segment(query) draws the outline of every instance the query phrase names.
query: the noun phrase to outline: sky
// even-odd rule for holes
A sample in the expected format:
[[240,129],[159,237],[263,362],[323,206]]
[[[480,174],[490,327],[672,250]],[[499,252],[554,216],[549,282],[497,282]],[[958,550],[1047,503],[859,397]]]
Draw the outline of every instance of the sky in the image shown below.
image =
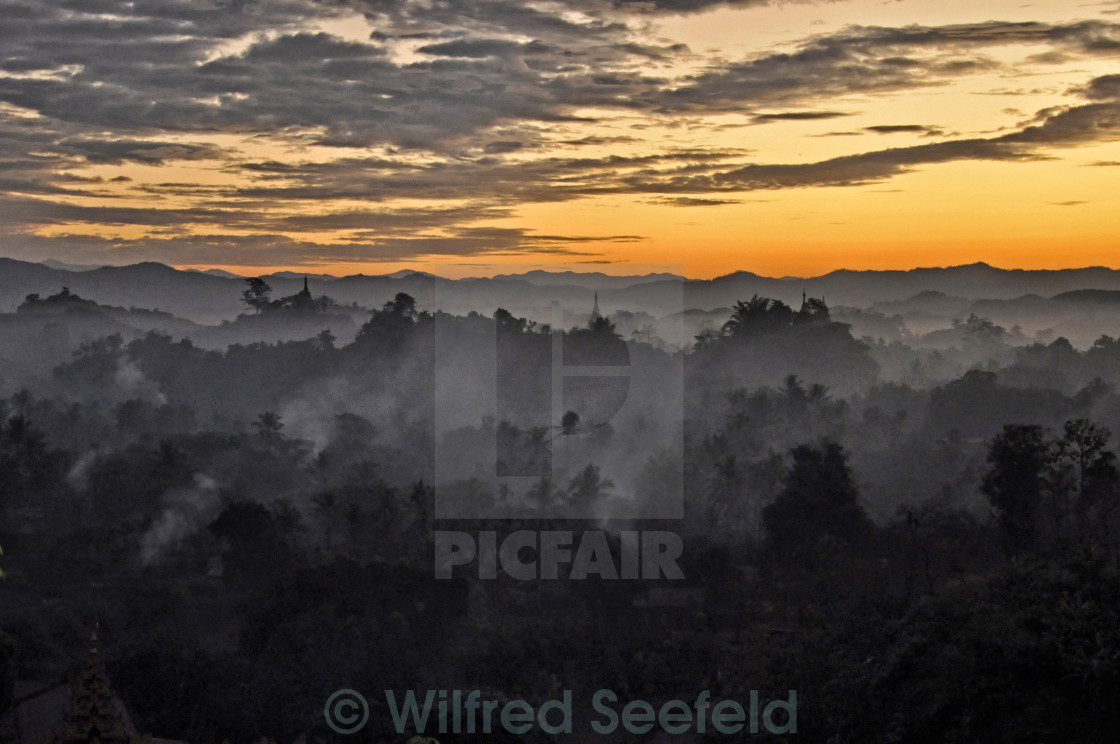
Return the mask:
[[1120,265],[1120,0],[962,3],[957,0],[790,2],[742,0],[0,0],[0,256],[93,265],[156,261],[182,268],[219,268],[250,276],[284,270],[343,275],[419,270],[457,278],[544,268],[628,274],[668,269],[701,279],[742,270],[773,276],[814,276],[838,269],[902,269],[984,262],[1009,269]]

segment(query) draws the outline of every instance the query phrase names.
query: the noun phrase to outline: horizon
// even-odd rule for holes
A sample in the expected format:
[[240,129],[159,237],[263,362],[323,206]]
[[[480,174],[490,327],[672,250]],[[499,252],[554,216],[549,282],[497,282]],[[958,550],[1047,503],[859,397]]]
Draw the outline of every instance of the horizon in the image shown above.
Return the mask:
[[561,265],[541,267],[513,267],[509,270],[484,274],[467,274],[456,276],[441,274],[432,266],[374,273],[361,272],[334,274],[297,267],[285,268],[244,267],[173,265],[154,260],[117,264],[73,264],[51,257],[38,260],[25,259],[12,256],[0,256],[12,260],[43,265],[50,268],[78,273],[105,268],[126,268],[147,263],[160,265],[180,272],[210,273],[216,271],[235,275],[237,278],[268,277],[286,273],[313,279],[323,277],[334,280],[358,277],[383,277],[406,273],[427,274],[439,279],[453,280],[472,279],[491,279],[503,276],[520,276],[533,273],[591,275],[601,275],[613,278],[642,278],[659,274],[670,274],[686,281],[711,281],[741,274],[776,280],[807,281],[824,278],[837,273],[906,273],[922,271],[983,267],[1005,272],[1058,272],[1095,270],[1120,271],[1120,266],[1093,265],[1027,268],[1016,266],[1000,266],[984,260],[977,260],[964,263],[939,265],[917,265],[906,268],[857,268],[839,267],[814,275],[774,275],[742,268],[710,276],[690,276],[680,272],[678,267],[659,267],[647,271],[628,265],[609,267],[623,270],[615,272],[603,267],[580,269]]

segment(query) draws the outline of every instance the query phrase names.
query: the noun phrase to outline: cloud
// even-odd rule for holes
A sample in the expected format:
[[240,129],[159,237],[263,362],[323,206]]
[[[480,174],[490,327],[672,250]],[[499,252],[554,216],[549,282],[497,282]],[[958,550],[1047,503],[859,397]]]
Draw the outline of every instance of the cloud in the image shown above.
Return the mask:
[[720,206],[741,203],[741,200],[733,199],[699,198],[695,197],[666,197],[653,200],[654,203],[680,207],[693,207]]
[[865,131],[881,134],[908,133],[920,133],[931,136],[940,135],[943,133],[940,128],[923,125],[911,125],[879,125],[864,127]]
[[[628,181],[629,188],[647,192],[674,193],[706,193],[829,186],[855,186],[883,180],[908,172],[919,166],[966,160],[1025,161],[1049,159],[1044,149],[1120,140],[1120,95],[1113,100],[1040,112],[1035,123],[1013,132],[993,138],[967,138],[909,147],[885,149],[802,164],[749,164],[739,168],[715,171],[706,174],[681,176],[673,174],[662,178]],[[1102,98],[1113,90],[1111,80],[1097,78],[1084,89],[1086,98]]]
[[1084,88],[1080,91],[1088,98],[1094,100],[1103,100],[1116,99],[1120,98],[1120,75],[1113,74],[1095,78]]
[[[626,236],[542,236],[526,230],[501,231],[484,223],[515,217],[519,206],[604,195],[659,196],[657,203],[672,206],[713,206],[734,202],[728,192],[857,184],[880,181],[925,165],[967,159],[1028,160],[1046,157],[1050,149],[1115,139],[1120,75],[1087,80],[1074,104],[1046,111],[999,138],[969,138],[850,154],[807,163],[768,163],[746,150],[653,145],[636,126],[676,126],[681,133],[717,126],[704,118],[733,113],[718,126],[787,125],[849,116],[840,97],[922,90],[988,71],[1011,73],[989,50],[1025,45],[1036,64],[1120,54],[1120,26],[1100,21],[849,28],[738,59],[701,59],[684,45],[652,36],[651,16],[768,4],[760,0],[562,0],[534,5],[508,0],[255,0],[251,2],[0,0],[0,229],[20,251],[42,248],[34,230],[75,228],[62,249],[102,256],[158,256],[171,263],[286,263],[390,259],[429,254],[480,255],[490,251],[586,251]],[[889,124],[866,127],[863,132],[943,135],[932,125]],[[110,174],[110,166],[168,167],[167,178]],[[121,240],[83,238],[77,234],[91,226],[144,238]],[[562,157],[573,149],[618,147],[611,157]],[[343,25],[367,29],[343,39],[322,30]],[[812,136],[853,136],[860,132],[837,131]],[[84,174],[96,166],[105,177]]]
[[452,57],[479,59],[490,57],[508,56],[519,53],[524,54],[542,54],[551,50],[548,46],[538,42],[522,43],[501,39],[457,39],[452,41],[422,46],[417,51],[423,54]]
[[773,113],[756,114],[752,117],[752,121],[756,123],[766,123],[776,121],[809,121],[822,120],[850,116],[851,114],[843,112],[829,111],[789,111]]
[[874,27],[856,27],[810,40],[794,52],[761,55],[744,61],[719,65],[689,78],[682,84],[654,93],[649,101],[667,111],[721,110],[738,111],[750,103],[800,103],[856,93],[879,93],[941,85],[955,77],[1000,69],[999,62],[979,54],[978,49],[1016,44],[1050,44],[1072,53],[1112,56],[1120,46],[1120,26],[1095,20],[1062,25],[1031,22],[1017,23],[994,22],[940,26]]
[[521,149],[525,146],[523,142],[512,140],[497,140],[484,145],[483,151],[489,154],[503,154],[517,151]]

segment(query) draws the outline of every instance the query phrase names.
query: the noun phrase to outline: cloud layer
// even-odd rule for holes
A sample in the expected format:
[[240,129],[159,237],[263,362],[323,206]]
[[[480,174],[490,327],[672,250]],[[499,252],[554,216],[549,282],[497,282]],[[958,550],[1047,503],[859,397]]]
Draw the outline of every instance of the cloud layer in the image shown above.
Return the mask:
[[[1030,161],[1051,157],[1056,149],[1115,140],[1120,132],[1120,75],[1092,75],[1068,91],[1068,102],[998,133],[949,134],[940,122],[884,121],[833,134],[884,135],[843,140],[847,153],[807,162],[771,162],[761,150],[644,140],[643,127],[712,132],[720,126],[797,127],[855,116],[852,100],[939,89],[1007,68],[1006,49],[1021,49],[1041,66],[1120,56],[1120,25],[1099,21],[848,28],[738,59],[704,58],[684,44],[650,33],[650,18],[767,3],[708,0],[566,0],[539,4],[497,0],[436,0],[423,6],[402,0],[35,0],[0,0],[0,227],[11,252],[32,255],[52,244],[82,259],[115,262],[147,257],[174,263],[271,264],[389,261],[425,256],[566,254],[594,258],[605,244],[644,236],[603,234],[541,235],[528,228],[503,226],[525,205],[629,194],[667,206],[716,206],[734,203],[748,191],[866,184],[939,163],[966,160]],[[927,140],[892,146],[900,137]]]

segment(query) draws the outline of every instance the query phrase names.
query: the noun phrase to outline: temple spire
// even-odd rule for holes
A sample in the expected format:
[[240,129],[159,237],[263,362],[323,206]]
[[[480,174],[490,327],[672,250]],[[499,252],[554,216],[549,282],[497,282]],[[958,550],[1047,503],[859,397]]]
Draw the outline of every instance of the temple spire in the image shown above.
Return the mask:
[[597,319],[601,317],[601,314],[599,308],[597,290],[594,294],[594,301],[592,313],[592,319]]

